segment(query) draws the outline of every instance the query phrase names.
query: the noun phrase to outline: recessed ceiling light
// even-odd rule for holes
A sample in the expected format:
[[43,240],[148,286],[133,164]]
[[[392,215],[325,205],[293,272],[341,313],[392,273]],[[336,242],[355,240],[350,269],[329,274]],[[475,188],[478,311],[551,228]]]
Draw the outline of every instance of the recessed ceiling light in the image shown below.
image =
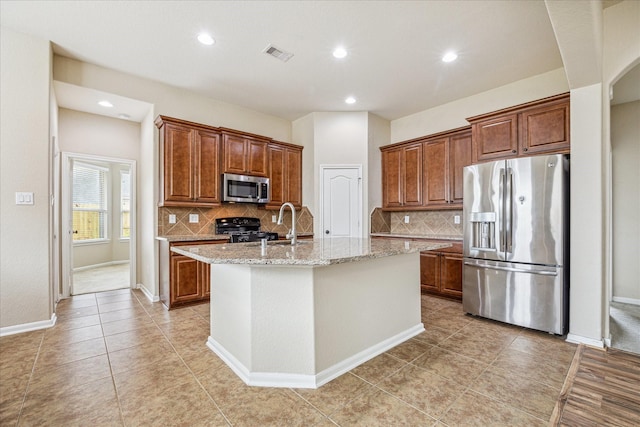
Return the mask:
[[198,41],[204,45],[212,45],[216,42],[215,41],[212,37],[212,36],[206,33],[200,33],[197,37]]
[[113,106],[113,104],[107,100],[101,100],[103,101],[99,101],[98,104],[103,107],[110,108],[114,107]]
[[122,113],[118,115],[118,118],[122,119],[126,119],[127,120],[131,118],[130,115],[123,113]]
[[333,51],[333,55],[334,57],[339,59],[343,58],[347,56],[347,50],[342,47],[338,47]]
[[445,62],[451,62],[457,59],[458,55],[454,52],[450,51],[451,52],[447,52],[442,58],[442,61]]
[[356,100],[354,97],[350,96],[345,99],[345,103],[349,104],[353,104],[357,101]]

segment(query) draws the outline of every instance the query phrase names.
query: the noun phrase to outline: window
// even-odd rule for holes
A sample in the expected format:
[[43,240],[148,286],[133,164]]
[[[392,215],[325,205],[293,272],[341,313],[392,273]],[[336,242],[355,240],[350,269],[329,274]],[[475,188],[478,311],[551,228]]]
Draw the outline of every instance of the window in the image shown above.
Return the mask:
[[109,177],[109,169],[101,166],[87,163],[74,162],[73,171],[73,242],[81,242],[103,240],[107,239],[107,221],[108,217],[107,194],[107,185]]
[[120,172],[120,239],[126,239],[130,238],[130,194],[131,190],[130,179],[130,172],[122,170]]

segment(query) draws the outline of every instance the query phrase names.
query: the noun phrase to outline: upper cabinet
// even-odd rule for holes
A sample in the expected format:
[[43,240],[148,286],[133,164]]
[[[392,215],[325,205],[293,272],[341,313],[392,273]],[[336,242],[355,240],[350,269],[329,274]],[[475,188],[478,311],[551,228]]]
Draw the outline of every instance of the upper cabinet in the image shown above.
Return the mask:
[[284,202],[291,202],[297,208],[302,208],[302,147],[294,145],[275,142],[268,144],[268,153],[269,173],[271,196],[270,202],[264,207],[268,209],[279,209]]
[[218,132],[213,129],[190,122],[159,116],[156,123],[160,130],[160,151],[162,155],[160,167],[162,182],[160,186],[160,205],[169,206],[211,206],[219,204],[220,200],[219,167],[219,152],[220,136]]
[[278,208],[285,202],[290,202],[297,208],[302,208],[302,146],[274,141],[270,138],[230,129],[213,127],[164,116],[158,116],[155,122],[160,131],[160,193],[159,206],[211,207],[219,205],[221,201],[221,174],[230,173],[269,177],[271,185],[271,201],[265,208]]
[[568,153],[570,149],[570,122],[569,111],[570,105],[569,94],[563,94],[552,97],[467,119],[472,124],[473,142],[472,161],[475,163],[504,158],[523,156],[544,153]]
[[424,206],[430,209],[447,209],[461,207],[463,194],[462,181],[463,168],[471,163],[471,150],[472,146],[471,133],[469,129],[462,130],[427,139],[424,143],[424,178],[423,182],[424,192]]
[[462,175],[463,167],[471,164],[471,131],[469,127],[433,135],[381,148],[382,160],[383,210],[423,210],[456,208],[462,206]]
[[401,209],[422,206],[422,181],[423,149],[421,141],[408,144],[396,145],[388,147],[381,147],[382,164],[383,208],[388,209]]
[[244,174],[249,175],[266,177],[268,174],[268,160],[267,155],[268,141],[245,135],[223,131],[222,138],[223,164],[222,169],[222,173]]

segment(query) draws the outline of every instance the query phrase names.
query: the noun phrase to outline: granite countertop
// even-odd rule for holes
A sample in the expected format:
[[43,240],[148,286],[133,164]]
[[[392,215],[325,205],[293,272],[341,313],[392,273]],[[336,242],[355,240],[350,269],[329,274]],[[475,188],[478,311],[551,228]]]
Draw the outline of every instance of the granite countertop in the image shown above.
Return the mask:
[[159,236],[156,237],[157,240],[165,240],[169,242],[202,241],[211,240],[228,241],[230,236],[222,234],[202,234],[200,235],[181,235]]
[[413,235],[401,234],[397,234],[385,232],[380,233],[371,233],[370,235],[373,237],[403,238],[419,239],[442,240],[462,241],[464,236],[460,235],[419,235],[411,234]]
[[[229,236],[224,234],[201,234],[199,235],[181,235],[159,236],[156,237],[157,240],[164,240],[170,242],[206,241],[208,240],[225,241],[229,241]],[[304,237],[313,236],[313,233],[297,233],[297,237]],[[282,234],[281,237],[285,237]]]
[[171,251],[211,264],[247,264],[270,265],[296,265],[319,266],[364,260],[437,249],[451,246],[450,244],[425,241],[403,241],[399,239],[339,238],[325,239],[303,240],[293,247],[285,241],[275,241],[269,242],[268,247],[262,250],[260,242],[171,247]]

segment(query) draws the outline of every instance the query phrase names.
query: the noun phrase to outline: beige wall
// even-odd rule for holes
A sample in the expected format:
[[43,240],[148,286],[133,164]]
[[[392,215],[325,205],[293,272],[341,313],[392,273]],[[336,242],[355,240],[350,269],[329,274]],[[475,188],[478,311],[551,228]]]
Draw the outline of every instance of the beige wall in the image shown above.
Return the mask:
[[379,148],[390,143],[391,122],[376,115],[370,113],[368,116],[368,176],[366,180],[368,187],[368,199],[367,214],[370,216],[374,209],[382,206],[382,164],[381,153]]
[[[2,28],[0,36],[0,67],[2,95],[0,99],[0,302],[0,328],[46,321],[51,320],[50,252],[49,182],[50,170],[49,144],[50,86],[50,69],[51,59],[50,46],[47,41]],[[35,205],[21,206],[15,205],[15,195],[17,191],[34,192]]]
[[612,187],[613,209],[612,213],[613,239],[613,251],[612,255],[613,265],[613,299],[640,304],[640,224],[638,217],[640,206],[640,101],[636,101],[611,107],[612,180]]
[[569,91],[568,83],[563,69],[559,69],[522,80],[445,104],[395,120],[391,121],[391,143],[398,142],[469,125],[466,118]]
[[87,113],[68,109],[59,108],[59,144],[61,151],[65,152],[86,154],[104,157],[140,161],[140,123]]

